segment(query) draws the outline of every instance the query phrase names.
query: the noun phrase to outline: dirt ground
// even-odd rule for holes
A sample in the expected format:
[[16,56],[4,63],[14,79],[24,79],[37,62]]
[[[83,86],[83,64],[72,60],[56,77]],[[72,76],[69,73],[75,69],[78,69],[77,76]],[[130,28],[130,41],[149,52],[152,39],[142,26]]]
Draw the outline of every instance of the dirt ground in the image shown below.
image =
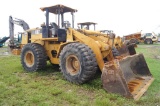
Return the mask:
[[9,53],[9,49],[7,47],[3,47],[1,48],[0,49],[0,57],[3,56],[8,56],[12,54]]

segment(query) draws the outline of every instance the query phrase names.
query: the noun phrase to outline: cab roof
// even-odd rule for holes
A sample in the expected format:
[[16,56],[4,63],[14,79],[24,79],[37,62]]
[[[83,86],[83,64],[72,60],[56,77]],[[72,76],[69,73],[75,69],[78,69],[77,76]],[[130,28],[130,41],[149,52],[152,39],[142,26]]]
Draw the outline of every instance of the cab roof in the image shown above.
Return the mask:
[[98,23],[90,22],[84,22],[82,23],[78,23],[78,25],[87,25],[96,24]]
[[56,14],[58,14],[58,9],[62,10],[60,12],[60,13],[73,12],[77,12],[79,10],[73,9],[72,8],[59,4],[56,5],[47,7],[45,7],[39,8],[43,11],[46,11],[44,10],[49,9],[49,12]]
[[108,31],[113,32],[113,30],[112,30],[100,30],[98,31],[103,32],[107,31],[110,32]]

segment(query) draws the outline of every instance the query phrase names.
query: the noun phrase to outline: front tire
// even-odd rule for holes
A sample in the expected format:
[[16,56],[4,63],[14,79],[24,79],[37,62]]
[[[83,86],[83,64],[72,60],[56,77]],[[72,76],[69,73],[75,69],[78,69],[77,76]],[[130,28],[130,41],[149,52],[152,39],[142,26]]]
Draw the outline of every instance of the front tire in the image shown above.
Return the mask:
[[30,43],[26,44],[22,49],[21,56],[21,63],[23,67],[26,71],[31,72],[36,71],[36,70],[44,68],[47,64],[47,58],[45,50],[43,46],[39,44],[35,43]]
[[66,45],[63,49],[60,54],[60,68],[62,72],[64,77],[69,81],[73,83],[80,84],[84,83],[90,80],[95,76],[97,69],[97,64],[95,56],[93,52],[87,45],[79,43],[72,43],[67,45]]
[[153,44],[152,40],[150,39],[146,39],[145,42],[147,44]]

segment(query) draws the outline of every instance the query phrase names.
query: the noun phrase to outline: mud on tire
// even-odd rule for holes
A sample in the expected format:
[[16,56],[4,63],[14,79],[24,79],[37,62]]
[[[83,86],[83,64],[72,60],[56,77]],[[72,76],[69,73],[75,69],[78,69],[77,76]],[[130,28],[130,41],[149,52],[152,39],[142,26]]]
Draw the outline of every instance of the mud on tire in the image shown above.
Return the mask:
[[29,72],[36,71],[36,70],[44,68],[47,64],[46,60],[47,62],[47,59],[46,52],[43,46],[39,44],[35,43],[30,43],[26,44],[22,49],[21,56],[21,63],[24,69]]
[[90,80],[95,76],[97,69],[97,64],[95,56],[93,52],[87,45],[79,43],[73,43],[66,45],[63,49],[60,54],[60,68],[62,72],[64,77],[69,81],[73,83],[80,84],[85,83],[85,82]]

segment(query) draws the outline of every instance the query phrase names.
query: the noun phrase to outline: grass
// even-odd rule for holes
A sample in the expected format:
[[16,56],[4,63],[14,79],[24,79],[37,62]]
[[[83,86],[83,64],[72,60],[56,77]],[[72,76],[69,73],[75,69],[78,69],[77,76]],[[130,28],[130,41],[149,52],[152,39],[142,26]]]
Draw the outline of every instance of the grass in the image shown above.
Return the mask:
[[[136,48],[137,53],[143,53],[150,70],[155,79],[155,80],[144,95],[140,99],[139,101],[133,101],[135,100],[125,98],[119,95],[107,93],[102,87],[101,81],[100,79],[100,75],[97,75],[95,79],[92,81],[82,85],[77,85],[70,83],[63,78],[62,73],[60,73],[58,67],[53,66],[48,63],[47,68],[38,72],[30,73],[25,72],[22,67],[20,63],[20,56],[12,56],[14,55],[6,56],[0,56],[0,106],[9,106],[13,105],[20,106],[24,105],[25,106],[31,105],[34,106],[38,105],[39,106],[95,106],[159,106],[160,102],[160,60],[158,56],[160,56],[160,45],[153,47],[149,45],[138,45],[138,48]],[[0,48],[0,52],[2,52],[1,50]]]

